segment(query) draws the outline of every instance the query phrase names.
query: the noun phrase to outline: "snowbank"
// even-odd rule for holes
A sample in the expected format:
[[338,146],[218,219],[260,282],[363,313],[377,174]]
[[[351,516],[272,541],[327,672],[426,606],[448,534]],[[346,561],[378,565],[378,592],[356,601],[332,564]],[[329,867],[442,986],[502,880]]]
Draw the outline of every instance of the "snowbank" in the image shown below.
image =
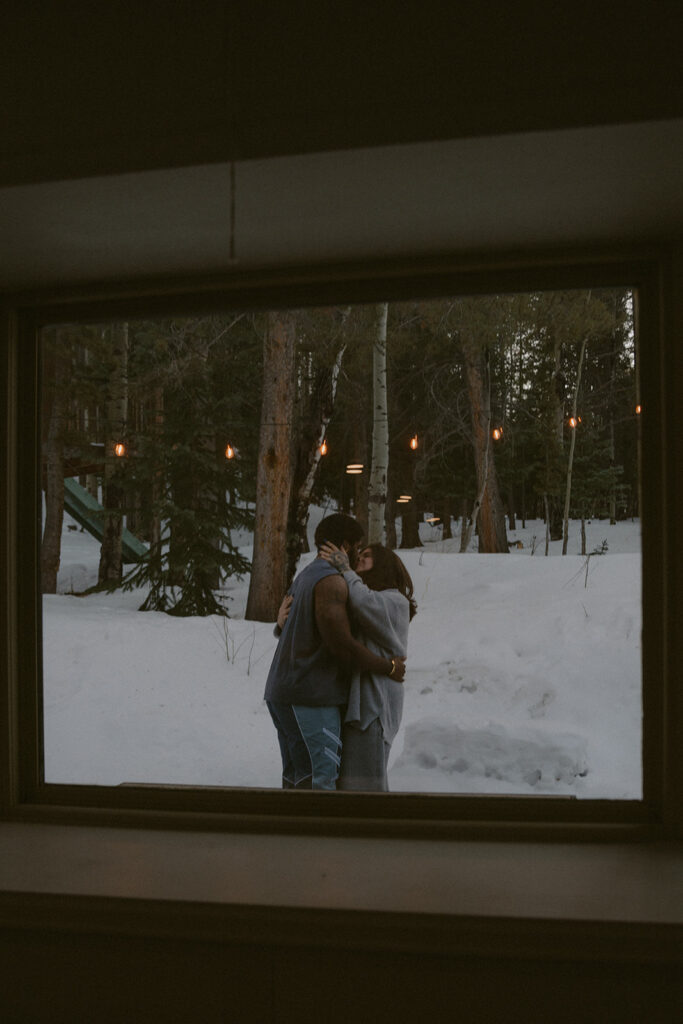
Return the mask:
[[[424,549],[400,552],[414,580],[419,612],[411,626],[404,721],[393,748],[389,774],[392,790],[475,793],[568,794],[583,798],[638,799],[641,794],[640,548],[638,523],[589,523],[589,551],[607,541],[608,553],[587,560],[576,553],[557,558],[562,544],[552,545],[551,558],[543,557],[543,523],[533,522],[510,537],[523,543],[507,557],[457,553],[459,539],[443,542],[427,524],[423,526]],[[275,643],[270,625],[243,620],[249,581],[230,580],[225,589],[232,618],[178,619],[159,613],[140,613],[141,593],[73,597],[96,578],[98,546],[88,535],[69,529],[66,519],[59,595],[44,598],[45,759],[47,781],[112,785],[127,781],[216,786],[279,787],[280,765],[275,733],[261,695]]]

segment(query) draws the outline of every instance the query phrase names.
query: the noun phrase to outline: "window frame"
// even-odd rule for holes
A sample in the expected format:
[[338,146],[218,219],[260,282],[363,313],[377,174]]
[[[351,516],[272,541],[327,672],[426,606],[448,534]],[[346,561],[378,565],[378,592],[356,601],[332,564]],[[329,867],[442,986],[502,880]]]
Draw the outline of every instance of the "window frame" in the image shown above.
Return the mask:
[[[0,722],[4,749],[0,814],[12,820],[349,835],[424,837],[550,838],[665,837],[680,827],[681,812],[674,797],[681,780],[672,740],[677,729],[672,644],[673,579],[666,569],[676,522],[665,497],[674,490],[675,441],[673,261],[668,251],[649,251],[618,256],[592,253],[460,262],[446,259],[388,265],[236,273],[227,279],[155,282],[9,297],[2,304],[2,327],[8,341],[2,367],[7,398],[6,445],[2,453],[2,522],[5,529],[0,581],[4,589],[3,662],[7,665],[8,689],[0,695]],[[40,571],[40,397],[39,332],[45,324],[226,311],[232,308],[267,309],[451,295],[469,295],[587,287],[629,287],[637,293],[642,423],[641,498],[643,598],[643,800],[634,801],[576,800],[567,797],[428,794],[327,794],[232,788],[146,785],[113,787],[63,785],[42,782],[42,665]]]

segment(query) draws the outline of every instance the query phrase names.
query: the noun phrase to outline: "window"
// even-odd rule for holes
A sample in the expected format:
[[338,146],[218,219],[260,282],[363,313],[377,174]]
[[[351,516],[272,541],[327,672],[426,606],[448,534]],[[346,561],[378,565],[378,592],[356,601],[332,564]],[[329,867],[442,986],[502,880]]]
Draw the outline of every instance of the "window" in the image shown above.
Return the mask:
[[[438,819],[446,823],[472,819],[483,821],[539,820],[608,822],[613,821],[643,822],[652,819],[659,773],[657,765],[661,765],[661,749],[657,749],[661,723],[659,712],[661,693],[656,681],[648,672],[648,663],[655,664],[658,639],[658,625],[650,619],[648,636],[648,622],[646,616],[644,691],[645,726],[643,733],[643,761],[645,768],[643,795],[644,799],[640,799],[640,776],[624,791],[617,793],[606,788],[603,792],[588,793],[584,799],[577,801],[567,799],[567,795],[575,795],[560,786],[543,793],[542,786],[538,791],[544,794],[541,802],[529,796],[529,787],[534,784],[531,776],[516,784],[496,786],[501,780],[494,779],[490,789],[473,788],[468,791],[464,785],[455,796],[452,789],[439,792],[438,786],[423,788],[431,795],[422,797],[410,791],[410,786],[389,796],[337,794],[333,797],[333,803],[324,803],[326,794],[295,794],[296,805],[283,803],[288,795],[277,792],[248,792],[242,789],[232,790],[222,788],[232,784],[229,779],[224,782],[216,779],[207,780],[209,788],[193,789],[189,792],[183,787],[202,784],[201,779],[176,777],[140,778],[136,771],[130,779],[120,777],[109,780],[98,778],[86,778],[78,785],[74,776],[67,773],[60,777],[58,769],[53,769],[52,739],[50,729],[56,735],[54,722],[58,720],[54,706],[55,696],[59,696],[58,688],[46,689],[44,698],[39,684],[41,672],[40,660],[33,656],[30,649],[30,641],[24,643],[21,662],[24,679],[21,695],[20,713],[23,757],[21,776],[24,796],[29,802],[87,804],[94,802],[120,808],[171,808],[240,813],[247,809],[252,813],[261,813],[279,815],[291,813],[292,808],[304,818],[324,815],[341,820],[349,817],[373,819],[379,814],[385,819],[399,821],[409,816],[417,821]],[[644,365],[649,366],[642,374],[641,389],[637,404],[645,408],[655,407],[653,385],[658,356],[655,323],[656,312],[651,305],[649,268],[600,268],[590,267],[578,274],[558,271],[551,274],[528,271],[523,274],[526,289],[538,287],[534,295],[548,290],[550,276],[554,288],[581,294],[582,288],[585,302],[588,288],[605,288],[619,282],[620,292],[613,289],[612,294],[624,296],[625,305],[630,302],[631,289],[636,289],[640,308],[639,320],[642,326],[642,350],[647,353]],[[125,302],[117,303],[116,308],[104,303],[97,308],[97,319],[93,315],[93,307],[69,307],[66,317],[64,309],[42,309],[24,318],[25,335],[23,343],[19,349],[20,364],[19,371],[25,401],[33,397],[36,350],[35,340],[37,329],[42,329],[43,337],[49,337],[52,330],[54,334],[53,340],[58,343],[54,325],[79,324],[78,332],[90,331],[94,323],[119,322],[134,323],[136,331],[142,330],[139,325],[159,317],[159,302],[150,300],[143,312],[139,305],[131,310],[135,318],[125,308]],[[342,302],[391,295],[393,308],[398,309],[409,301],[407,297],[418,292],[427,297],[422,300],[423,308],[438,308],[438,295],[449,294],[456,297],[457,302],[465,302],[458,297],[476,292],[489,295],[494,284],[498,295],[520,294],[516,291],[518,274],[509,291],[504,291],[501,285],[510,285],[510,276],[492,274],[483,276],[476,284],[476,289],[466,288],[461,282],[455,281],[456,286],[445,292],[443,275],[438,278],[425,277],[419,281],[417,289],[414,278],[409,281],[394,280],[378,282],[369,287],[367,283],[337,289],[337,299]],[[27,456],[35,451],[36,435],[31,430],[21,431],[18,445],[20,456],[19,470],[24,484],[19,496],[20,514],[18,522],[22,536],[20,552],[23,582],[20,577],[20,587],[23,603],[20,607],[29,619],[34,608],[36,627],[40,621],[37,597],[34,587],[26,585],[37,579],[37,546],[38,540],[34,507],[38,493],[38,481],[33,470],[27,471],[29,465],[35,466],[35,459],[28,461]],[[495,444],[506,445],[515,432],[511,410],[511,398],[507,398],[508,405],[503,409],[502,391],[496,390],[497,384],[493,389],[495,394],[489,419],[490,437],[487,443],[492,451]],[[249,296],[220,296],[212,296],[209,312],[214,318],[219,316],[218,310],[246,308],[259,305],[263,308],[277,308],[272,292],[256,290]],[[247,636],[242,634],[245,624],[241,623],[238,631],[237,620],[227,619],[227,632],[216,638],[223,645],[225,662],[234,666],[238,659],[237,645],[247,647],[251,642]],[[422,494],[422,525],[420,529],[427,547],[423,560],[428,557],[430,543],[435,548],[435,542],[428,540],[429,535],[438,531],[443,532],[443,527],[426,521],[437,519],[436,496],[431,503]],[[529,719],[524,737],[527,742],[531,736],[537,737],[541,734],[535,727],[539,718],[534,719],[532,706],[537,695],[539,703],[538,716],[542,718],[546,690],[537,694],[529,693],[527,702]],[[417,750],[415,762],[419,764],[419,758],[423,757],[423,766],[428,772],[430,759],[425,756],[425,750],[435,742],[436,731],[422,735],[422,747],[419,723],[415,723],[418,727],[413,730],[414,744]],[[304,299],[308,302],[330,301],[330,285],[321,288],[313,285],[306,289],[298,289],[297,299]],[[183,297],[178,303],[184,313],[192,313],[195,318],[208,315],[206,296],[199,300]],[[405,439],[409,445],[411,438],[417,435],[419,445],[429,438],[430,423],[416,427],[412,424],[406,424]],[[648,535],[646,527],[643,540],[645,564],[657,567],[658,555],[654,547],[648,548]],[[50,637],[60,637],[59,616],[55,618],[49,610],[44,619],[44,628],[52,630]],[[353,486],[350,475],[344,474],[343,480],[338,480],[340,503],[349,499],[349,488]],[[242,443],[244,461],[236,460],[235,467],[247,465],[249,444],[254,445],[253,431],[251,437],[233,446],[239,450]],[[544,546],[546,539],[524,534],[522,541],[530,555],[533,544]],[[331,420],[329,439],[331,445],[348,446],[348,436],[343,438],[343,431],[335,438],[333,424]],[[578,436],[577,427],[565,422],[562,429],[569,443]],[[648,487],[643,488],[643,501],[644,523],[652,523],[652,518],[648,519]],[[46,749],[47,760],[43,769],[43,749],[41,733],[44,724],[46,731]],[[451,780],[458,774],[458,765],[449,765],[449,771],[441,773]],[[331,469],[335,462],[331,459],[321,470],[320,479],[324,480],[324,473],[337,473]],[[657,461],[655,457],[649,469],[644,469],[646,482],[650,473],[657,473]],[[474,681],[467,679],[460,691],[463,696],[472,694],[469,689]],[[564,402],[564,411],[573,413],[580,412],[573,402]],[[438,756],[449,756],[449,738],[447,738]],[[623,502],[628,500],[623,489],[614,500]],[[233,439],[226,436],[224,452],[233,444]],[[75,673],[65,683],[72,683],[74,688],[78,685]],[[411,488],[399,485],[399,498]],[[349,452],[345,451],[340,464],[347,465]],[[416,563],[415,576],[419,568],[420,552],[414,558]],[[581,752],[575,751],[575,764],[580,764]],[[235,635],[231,636],[229,631],[231,622],[235,622]],[[448,539],[440,535],[439,542],[443,549]],[[567,394],[573,398],[571,381],[567,386]],[[588,556],[591,552],[587,547],[585,558],[587,568],[590,563]],[[326,494],[334,490],[332,483],[328,481]],[[544,564],[535,553],[531,557],[537,559],[533,564]],[[642,422],[643,431],[647,434],[647,417]],[[331,315],[329,305],[326,310],[318,311],[323,315]],[[509,560],[509,564],[519,557],[514,551]],[[135,716],[126,723],[127,729],[133,726]],[[630,625],[637,633],[639,623],[635,621]],[[125,437],[119,442],[125,447],[130,439]],[[593,548],[599,548],[602,538],[592,544]],[[574,352],[575,367],[578,367],[578,352]],[[216,629],[217,620],[211,620],[211,628]],[[408,515],[404,522],[405,529],[410,525]],[[591,610],[584,609],[586,619],[591,615]],[[650,427],[650,438],[654,439],[654,427]],[[502,429],[502,436],[495,437],[494,432]],[[633,427],[637,430],[636,422],[634,409],[633,414]],[[239,786],[250,784],[238,778]],[[251,652],[256,648],[256,640],[254,636]],[[415,468],[415,463],[406,462],[406,466]],[[180,789],[168,789],[168,785],[176,785]],[[95,802],[93,795],[93,786],[97,787]],[[421,578],[421,587],[425,590],[425,580]],[[505,458],[513,458],[512,453],[508,451]],[[276,783],[267,782],[260,785],[272,786]],[[427,703],[429,694],[421,694]],[[460,773],[464,778],[468,773],[463,769]],[[46,660],[51,657],[49,645]],[[301,308],[304,302],[297,301],[297,306]],[[524,392],[524,385],[522,381],[520,395]],[[268,657],[259,651],[256,656]],[[448,665],[445,671],[449,672],[453,665]],[[584,385],[589,378],[588,373],[584,378]],[[418,448],[421,457],[425,449]],[[61,695],[69,688],[65,684]],[[628,400],[636,397],[635,390]],[[419,791],[423,787],[416,785],[415,790]],[[338,452],[336,459],[340,459],[342,453]],[[443,309],[437,316],[442,319]],[[432,381],[432,394],[436,386]],[[29,487],[29,479],[33,480],[33,485]],[[134,784],[121,786],[122,782]],[[46,422],[42,429],[49,429]],[[116,723],[115,715],[110,721]],[[101,786],[108,787],[105,793]],[[499,352],[506,351],[504,345]],[[656,513],[650,508],[651,516]],[[504,457],[500,455],[501,466]],[[250,504],[245,498],[244,505]],[[478,738],[473,735],[473,743]],[[221,789],[211,789],[214,785]],[[118,457],[125,459],[125,454]],[[601,557],[596,552],[595,558]],[[243,657],[248,653],[243,650]],[[253,302],[255,296],[259,301]],[[92,341],[91,348],[96,346]],[[516,738],[522,735],[521,730]],[[509,350],[507,356],[512,357]],[[532,774],[536,769],[532,766]],[[87,751],[88,743],[84,744]]]

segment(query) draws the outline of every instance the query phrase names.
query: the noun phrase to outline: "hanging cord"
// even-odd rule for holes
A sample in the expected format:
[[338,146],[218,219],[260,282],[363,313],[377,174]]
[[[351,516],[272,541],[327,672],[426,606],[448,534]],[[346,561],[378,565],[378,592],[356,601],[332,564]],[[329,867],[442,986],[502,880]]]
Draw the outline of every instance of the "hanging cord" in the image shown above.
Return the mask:
[[237,129],[236,100],[236,90],[235,86],[237,78],[235,41],[238,37],[235,4],[228,4],[225,12],[226,18],[224,23],[227,39],[225,44],[227,60],[227,84],[229,92],[229,117],[230,147],[231,155],[229,169],[229,263],[237,263],[236,248],[236,171],[235,156]]

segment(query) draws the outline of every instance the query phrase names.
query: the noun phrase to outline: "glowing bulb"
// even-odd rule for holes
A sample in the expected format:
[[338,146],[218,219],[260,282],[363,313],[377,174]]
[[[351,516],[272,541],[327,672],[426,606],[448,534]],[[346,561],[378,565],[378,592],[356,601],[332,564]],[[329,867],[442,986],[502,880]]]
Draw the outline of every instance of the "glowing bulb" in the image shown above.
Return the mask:
[[320,454],[322,456],[326,455],[328,450],[327,442],[324,439],[319,448]]
[[410,443],[410,448],[415,451],[418,447],[418,438],[417,434],[411,438]]
[[636,415],[640,415],[642,411],[642,407],[639,403],[637,406],[636,404],[635,411]]
[[503,428],[497,427],[492,430],[492,438],[497,441],[501,439],[503,435]]
[[126,451],[125,445],[121,442],[117,442],[114,446],[114,452],[117,457],[121,457],[125,455]]
[[575,429],[577,426],[579,421],[575,417],[571,416],[568,421],[568,424],[571,429]]
[[235,456],[235,450],[232,445],[228,444],[225,450],[225,455],[226,459],[233,459]]

